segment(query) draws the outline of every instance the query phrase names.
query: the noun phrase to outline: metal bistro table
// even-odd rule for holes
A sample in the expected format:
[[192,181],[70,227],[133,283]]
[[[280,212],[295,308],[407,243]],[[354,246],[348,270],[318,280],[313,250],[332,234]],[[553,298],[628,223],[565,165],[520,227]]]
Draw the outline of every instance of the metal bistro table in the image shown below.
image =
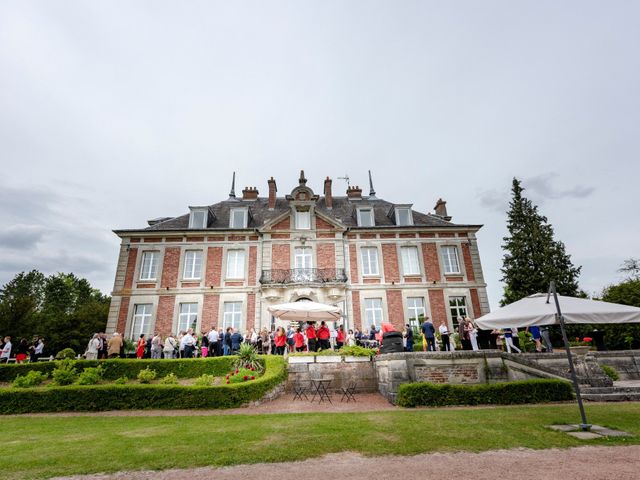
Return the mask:
[[313,395],[311,399],[312,403],[317,395],[319,398],[319,404],[326,400],[332,403],[330,396],[327,390],[332,380],[327,378],[311,380]]

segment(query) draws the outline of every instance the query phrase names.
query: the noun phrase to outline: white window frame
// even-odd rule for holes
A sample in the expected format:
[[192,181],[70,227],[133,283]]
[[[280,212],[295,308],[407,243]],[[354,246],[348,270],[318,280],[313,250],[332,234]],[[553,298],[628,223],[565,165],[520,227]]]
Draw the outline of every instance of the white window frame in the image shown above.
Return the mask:
[[229,301],[223,303],[223,318],[222,327],[225,332],[228,327],[232,327],[237,330],[240,330],[242,326],[243,306],[243,301]]
[[441,256],[443,264],[444,270],[445,275],[457,274],[461,274],[458,250],[457,246],[451,245],[441,246]]
[[[421,275],[419,250],[417,246],[401,246],[401,252],[402,270],[404,276],[412,276]],[[410,258],[413,256],[409,254],[410,251],[415,253],[415,258]],[[412,260],[415,260],[415,264],[412,264]]]
[[198,280],[202,278],[202,272],[203,252],[200,250],[186,250],[184,256],[183,275],[183,279],[190,280]]
[[[451,318],[452,328],[457,329],[459,322],[456,320],[459,318],[468,316],[469,312],[469,307],[467,303],[467,299],[466,295],[450,295],[447,299],[448,304],[447,306],[449,314]],[[461,298],[462,304],[451,305],[451,303],[454,299],[457,303]],[[464,315],[460,315],[460,311],[464,311]],[[456,316],[453,313],[454,308],[456,312]]]
[[[230,208],[229,224],[229,228],[234,229],[247,228],[248,222],[248,208]],[[234,225],[234,219],[236,215],[242,213],[242,226],[238,226]]]
[[306,211],[295,211],[295,221],[296,229],[303,230],[311,230],[311,215],[309,210]]
[[151,321],[153,308],[153,304],[149,303],[142,304],[135,304],[133,310],[133,314],[129,338],[132,340],[139,338],[142,333],[146,335],[151,334]]
[[[357,208],[357,220],[358,226],[363,227],[371,227],[375,226],[375,218],[374,211],[373,207],[369,208]],[[364,220],[368,215],[370,222],[370,224],[365,224]]]
[[[413,219],[412,212],[411,208],[405,207],[396,207],[395,210],[395,215],[396,225],[401,226],[412,226],[413,224]],[[407,218],[407,223],[402,223],[401,220],[401,212],[406,212]]]
[[[408,323],[412,326],[417,326],[411,323],[414,319],[418,327],[420,322],[420,314],[422,314],[424,319],[426,316],[426,312],[425,301],[424,297],[407,297],[407,301]],[[416,301],[419,301],[420,305],[418,305]]]
[[[160,251],[143,251],[141,259],[140,268],[139,280],[144,281],[155,281],[157,280],[159,257]],[[148,267],[144,267],[147,261],[148,259]]]
[[197,302],[184,302],[179,304],[179,309],[177,329],[177,332],[186,331],[190,328],[193,328],[194,332],[198,332],[198,310],[199,306]]
[[294,248],[294,269],[309,269],[313,268],[313,251],[312,247],[306,246],[299,246]]
[[245,274],[246,252],[242,249],[231,249],[227,251],[226,278],[229,279],[245,279]]
[[376,328],[380,328],[382,322],[384,322],[384,306],[382,298],[376,297],[378,298],[364,298],[364,316],[366,324],[366,328],[370,328],[372,324],[376,326]]
[[[189,224],[189,229],[202,229],[207,228],[208,222],[208,208],[192,208],[190,213]],[[203,218],[197,220],[197,215],[203,214]]]
[[[380,276],[379,260],[378,249],[377,247],[365,247],[360,248],[360,253],[362,268],[362,276]],[[375,254],[370,254],[375,251]]]

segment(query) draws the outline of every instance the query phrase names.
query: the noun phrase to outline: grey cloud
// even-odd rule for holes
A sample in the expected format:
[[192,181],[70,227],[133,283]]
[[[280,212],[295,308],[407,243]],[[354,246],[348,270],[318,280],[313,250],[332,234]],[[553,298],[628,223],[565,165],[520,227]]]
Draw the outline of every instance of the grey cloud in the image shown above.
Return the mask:
[[478,193],[478,197],[481,205],[491,210],[502,213],[506,212],[508,208],[509,197],[507,192],[501,192],[495,189],[490,190],[485,190]]
[[48,231],[45,227],[38,225],[15,224],[0,231],[0,247],[3,247],[16,250],[29,250],[39,243]]
[[553,172],[549,172],[523,180],[523,184],[525,188],[535,193],[539,197],[541,202],[547,199],[578,198],[576,199],[586,198],[592,195],[595,191],[595,187],[583,185],[574,186],[569,188],[564,188],[552,185],[554,183],[562,183],[566,177],[561,177]]

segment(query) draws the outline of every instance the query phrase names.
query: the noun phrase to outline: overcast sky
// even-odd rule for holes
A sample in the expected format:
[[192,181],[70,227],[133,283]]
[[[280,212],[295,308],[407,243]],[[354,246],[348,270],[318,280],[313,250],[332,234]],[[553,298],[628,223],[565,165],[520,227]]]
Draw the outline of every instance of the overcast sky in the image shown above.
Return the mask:
[[237,171],[239,188],[256,185],[265,196],[268,177],[275,176],[281,196],[293,189],[300,169],[304,169],[310,186],[320,193],[325,176],[334,178],[334,194],[343,193],[347,184],[336,178],[348,174],[353,183],[364,187],[371,169],[378,197],[398,203],[413,203],[416,211],[431,212],[438,197],[444,198],[454,222],[485,224],[477,237],[492,307],[496,307],[501,295],[500,273],[506,209],[512,177],[522,178],[527,194],[548,218],[576,264],[583,266],[580,285],[590,294],[621,278],[616,270],[625,258],[640,256],[638,200],[640,137],[640,2],[634,1],[326,1],[58,1],[1,0],[0,15],[0,284],[23,270],[75,272],[108,294],[113,285],[119,241],[111,229],[144,227],[148,218],[186,214],[188,205],[210,204],[227,198],[232,170]]

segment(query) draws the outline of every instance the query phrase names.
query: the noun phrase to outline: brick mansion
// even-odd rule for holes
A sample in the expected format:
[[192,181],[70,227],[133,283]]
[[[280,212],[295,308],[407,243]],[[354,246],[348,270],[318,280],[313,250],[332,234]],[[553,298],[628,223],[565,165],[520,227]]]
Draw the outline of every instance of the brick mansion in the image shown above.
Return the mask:
[[239,198],[235,194],[235,177],[228,199],[212,205],[193,206],[182,216],[150,220],[147,227],[113,231],[122,239],[106,332],[120,331],[128,338],[135,338],[141,333],[168,333],[193,328],[197,331],[230,326],[240,330],[270,328],[279,322],[266,310],[270,305],[306,300],[339,306],[344,311],[344,327],[368,330],[371,324],[390,322],[398,328],[405,324],[418,322],[423,315],[431,317],[436,327],[443,322],[455,328],[459,316],[478,317],[489,312],[489,307],[476,238],[480,225],[453,224],[443,201],[438,199],[434,213],[419,213],[409,204],[392,203],[377,197],[370,178],[370,191],[366,196],[358,186],[349,186],[345,196],[333,196],[331,178],[324,179],[323,196],[313,192],[302,171],[298,183],[286,196],[278,196],[276,180],[268,179],[268,197],[260,197],[256,187],[246,187]]

